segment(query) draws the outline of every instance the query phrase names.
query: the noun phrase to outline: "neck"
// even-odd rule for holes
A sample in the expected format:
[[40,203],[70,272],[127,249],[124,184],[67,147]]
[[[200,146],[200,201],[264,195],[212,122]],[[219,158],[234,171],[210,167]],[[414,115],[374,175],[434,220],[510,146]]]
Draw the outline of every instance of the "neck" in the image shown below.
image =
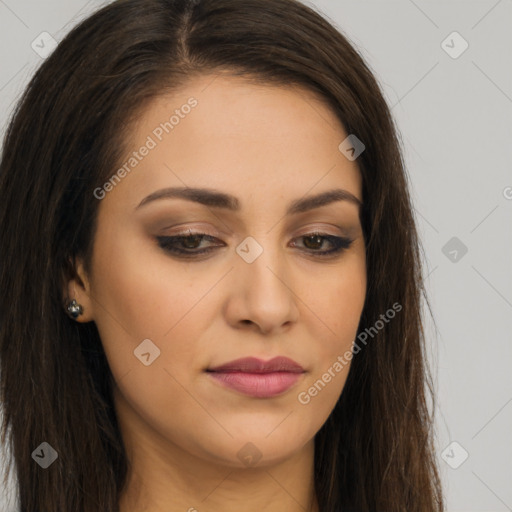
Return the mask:
[[308,480],[293,462],[289,461],[275,466],[258,469],[242,469],[218,466],[214,469],[207,464],[199,465],[193,475],[188,471],[180,471],[175,467],[165,463],[165,472],[154,472],[158,468],[154,464],[152,472],[140,467],[136,473],[132,468],[129,475],[128,483],[120,499],[120,512],[166,512],[170,511],[197,512],[233,512],[243,510],[247,512],[283,512],[319,512],[312,483],[312,474]]

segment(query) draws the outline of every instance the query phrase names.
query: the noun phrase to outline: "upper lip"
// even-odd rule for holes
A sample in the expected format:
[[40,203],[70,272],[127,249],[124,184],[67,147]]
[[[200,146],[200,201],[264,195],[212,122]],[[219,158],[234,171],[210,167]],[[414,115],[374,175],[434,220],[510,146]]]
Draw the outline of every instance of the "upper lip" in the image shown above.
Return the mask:
[[235,372],[233,371],[252,373],[262,373],[281,372],[300,373],[304,372],[303,367],[290,358],[279,356],[267,361],[262,360],[254,357],[250,357],[237,359],[216,367],[210,368],[206,371],[215,372]]

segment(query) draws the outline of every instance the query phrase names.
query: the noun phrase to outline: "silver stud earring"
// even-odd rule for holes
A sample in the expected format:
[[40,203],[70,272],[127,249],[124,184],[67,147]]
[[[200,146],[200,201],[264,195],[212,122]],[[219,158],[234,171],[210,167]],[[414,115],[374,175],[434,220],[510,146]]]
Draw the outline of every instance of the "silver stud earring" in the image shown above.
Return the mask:
[[68,303],[67,307],[67,311],[70,316],[75,319],[83,313],[83,309],[82,305],[78,303],[74,298],[73,300],[72,300]]

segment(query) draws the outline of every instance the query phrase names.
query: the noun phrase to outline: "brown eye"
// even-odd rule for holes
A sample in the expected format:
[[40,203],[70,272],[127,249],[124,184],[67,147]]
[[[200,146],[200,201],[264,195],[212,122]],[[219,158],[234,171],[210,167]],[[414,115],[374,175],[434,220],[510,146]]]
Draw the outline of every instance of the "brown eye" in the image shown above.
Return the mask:
[[305,236],[304,239],[307,243],[304,245],[310,249],[318,249],[322,246],[324,239],[323,237],[316,235],[311,235],[309,236]]
[[200,244],[202,238],[201,235],[194,235],[190,236],[186,236],[178,238],[178,239],[185,247],[189,249],[193,249],[197,248],[198,244]]
[[[220,240],[210,235],[203,233],[189,233],[186,235],[164,236],[156,237],[157,242],[160,247],[167,252],[177,257],[188,258],[192,258],[212,252],[216,247],[225,246],[223,243],[207,247],[200,248],[202,241],[215,242]],[[333,256],[340,253],[351,245],[353,240],[342,237],[319,233],[311,233],[297,238],[304,240],[305,252],[321,257],[326,257]],[[333,247],[327,250],[318,250],[328,243]]]
[[[319,233],[311,233],[298,238],[304,239],[304,246],[313,254],[321,257],[333,255],[340,253],[351,245],[354,240],[342,237]],[[329,242],[333,248],[329,250],[317,250],[323,246],[324,242]]]
[[197,255],[205,254],[214,250],[215,246],[206,247],[201,249],[199,248],[202,241],[207,241],[214,242],[218,240],[217,238],[203,233],[194,233],[194,234],[170,236],[162,236],[156,237],[159,246],[166,251],[179,257],[187,257],[191,258]]

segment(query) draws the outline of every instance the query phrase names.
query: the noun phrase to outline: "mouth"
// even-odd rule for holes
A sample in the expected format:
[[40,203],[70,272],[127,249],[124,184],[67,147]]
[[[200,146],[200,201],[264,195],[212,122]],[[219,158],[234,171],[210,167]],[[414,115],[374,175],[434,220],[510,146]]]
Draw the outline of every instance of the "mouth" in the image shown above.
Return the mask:
[[267,361],[251,357],[240,359],[205,370],[211,378],[225,387],[232,389],[245,395],[260,398],[270,398],[280,395],[291,388],[302,376],[306,372],[297,362],[285,357],[277,357]]

